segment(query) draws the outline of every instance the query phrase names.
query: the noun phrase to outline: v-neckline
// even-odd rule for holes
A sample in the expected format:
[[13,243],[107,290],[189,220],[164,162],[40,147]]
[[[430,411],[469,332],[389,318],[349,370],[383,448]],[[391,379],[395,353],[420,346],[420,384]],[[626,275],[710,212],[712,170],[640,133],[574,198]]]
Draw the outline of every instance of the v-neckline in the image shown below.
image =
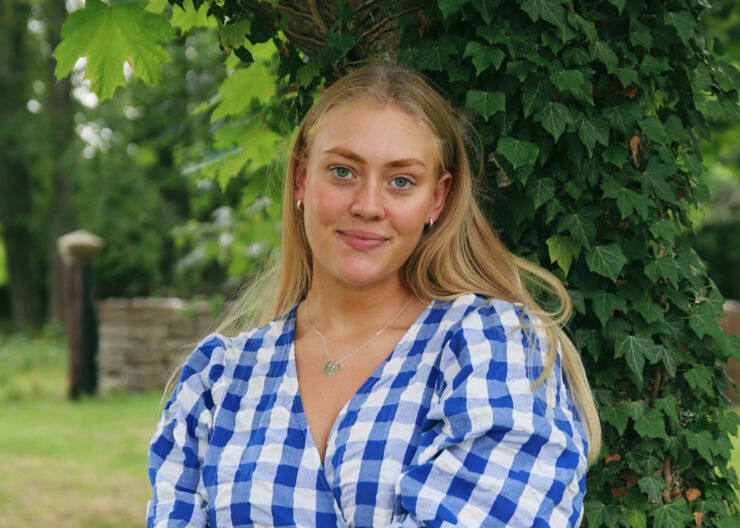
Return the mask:
[[[424,320],[431,309],[438,301],[434,299],[428,303],[424,309],[411,324],[390,352],[376,368],[362,383],[359,387],[345,403],[337,415],[328,433],[324,452],[324,456],[322,460],[316,443],[306,417],[298,381],[297,368],[295,357],[295,326],[297,310],[297,305],[291,310],[288,321],[290,328],[291,337],[287,369],[289,377],[294,384],[293,393],[298,402],[301,412],[298,418],[306,434],[308,443],[307,448],[311,450],[313,456],[321,469],[325,479],[330,474],[332,454],[329,453],[333,438],[336,434],[339,424],[346,414],[351,404],[361,395],[366,393],[367,385],[381,373],[402,345],[408,341],[414,331],[418,331],[420,321]],[[329,467],[326,466],[329,460]]]

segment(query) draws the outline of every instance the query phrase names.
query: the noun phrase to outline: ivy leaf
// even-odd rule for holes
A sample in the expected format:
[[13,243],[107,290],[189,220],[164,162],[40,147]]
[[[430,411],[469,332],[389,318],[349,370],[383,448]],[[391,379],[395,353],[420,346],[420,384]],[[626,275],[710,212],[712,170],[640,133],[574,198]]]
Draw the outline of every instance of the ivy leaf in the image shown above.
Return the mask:
[[673,352],[664,346],[659,347],[662,361],[667,373],[672,377],[675,377],[677,372],[678,360]]
[[642,118],[642,110],[639,105],[632,103],[619,104],[621,105],[609,106],[603,110],[602,114],[607,120],[612,128],[618,130],[626,135],[631,135],[638,119]]
[[476,75],[478,76],[492,65],[498,70],[505,57],[505,53],[496,47],[484,45],[476,41],[469,41],[466,46],[463,56],[465,58],[472,57],[472,62],[476,69]]
[[442,71],[445,63],[453,52],[454,51],[445,46],[436,46],[432,48],[414,48],[412,56],[413,56],[414,62],[418,69],[422,70],[437,71]]
[[589,296],[592,300],[592,306],[594,311],[603,326],[605,327],[610,318],[613,310],[619,310],[626,313],[627,311],[627,306],[625,300],[611,293],[601,291],[593,295]]
[[174,29],[161,16],[144,10],[144,1],[108,5],[98,0],[88,0],[83,8],[71,13],[64,23],[62,30],[62,40],[53,53],[57,62],[55,74],[59,80],[69,73],[79,57],[87,56],[86,77],[92,84],[92,90],[102,99],[112,96],[118,86],[126,86],[122,65],[127,61],[135,76],[150,84],[160,80],[162,65],[172,59],[159,43],[174,38]]
[[687,45],[692,32],[696,27],[696,19],[687,11],[680,11],[676,12],[664,11],[664,23],[667,25],[673,26],[684,45]]
[[505,95],[501,92],[490,92],[472,89],[467,92],[465,106],[476,111],[487,120],[493,114],[500,111],[505,111]]
[[678,288],[678,274],[679,270],[677,264],[670,255],[665,255],[648,264],[645,268],[645,273],[652,282],[656,283],[659,278],[665,278],[671,281],[674,288]]
[[680,142],[685,140],[689,137],[679,117],[672,113],[666,120],[664,126],[665,131],[668,137],[671,141]]
[[616,429],[620,436],[624,433],[629,418],[628,414],[623,406],[602,406],[599,412],[601,419],[610,424]]
[[611,4],[617,7],[619,13],[621,16],[622,10],[623,10],[626,3],[626,0],[608,0],[610,4]]
[[646,406],[644,402],[639,400],[634,401],[626,401],[621,404],[620,407],[623,408],[628,417],[632,418],[633,421],[637,421],[644,416],[646,410]]
[[525,117],[527,117],[535,110],[542,108],[544,104],[550,100],[541,83],[537,83],[532,89],[530,86],[525,87],[522,97],[522,103]]
[[643,300],[636,301],[633,305],[647,323],[652,323],[658,321],[663,321],[664,317],[664,311],[662,307],[649,300]]
[[568,272],[573,259],[577,258],[580,252],[581,246],[578,242],[567,236],[556,234],[548,238],[546,242],[551,263],[557,262],[558,266],[562,269],[567,277]]
[[633,336],[625,333],[621,333],[616,337],[615,344],[616,351],[615,358],[623,357],[624,356],[630,369],[635,373],[641,382],[643,381],[643,371],[645,364],[645,356],[651,352],[648,350],[656,346],[652,339],[648,337],[641,337]]
[[665,425],[663,416],[661,412],[654,408],[649,410],[646,414],[635,423],[635,431],[643,437],[656,438],[668,440],[668,437],[665,430]]
[[604,197],[616,199],[621,218],[625,219],[635,210],[642,219],[647,218],[650,208],[654,202],[648,197],[625,187],[618,180],[605,180],[601,186],[604,193]]
[[527,186],[527,195],[532,199],[535,210],[539,208],[546,203],[551,201],[554,197],[556,188],[556,185],[553,179],[549,177],[533,178]]
[[670,417],[675,426],[678,426],[680,424],[678,412],[678,405],[675,395],[669,394],[668,396],[654,400],[654,407],[662,411]]
[[551,73],[549,77],[552,83],[557,87],[560,92],[573,93],[577,91],[585,81],[582,73],[578,70],[572,69],[568,70],[564,69],[557,69]]
[[596,235],[596,228],[594,224],[594,215],[588,215],[581,212],[577,212],[563,216],[559,222],[558,227],[558,231],[567,230],[571,236],[589,250]]
[[[602,349],[600,332],[594,329],[588,328],[577,328],[575,334],[577,346],[581,350],[588,350],[594,358],[598,358],[600,356]],[[585,309],[581,312],[585,314]]]
[[477,0],[472,4],[475,8],[481,15],[486,25],[490,25],[491,21],[492,21],[497,7],[499,6],[500,0]]
[[667,504],[661,505],[653,508],[651,514],[654,520],[654,528],[683,528],[688,525],[694,523],[693,517],[689,511],[686,501],[682,498],[678,498]]
[[667,488],[663,479],[655,476],[647,476],[638,480],[638,485],[641,491],[647,494],[653,502],[660,502],[661,492]]
[[586,253],[586,262],[590,270],[610,279],[615,282],[624,266],[628,261],[621,248],[617,243],[598,245]]
[[678,232],[678,228],[675,221],[671,218],[657,220],[653,225],[650,226],[650,232],[654,237],[663,239],[668,245],[672,245]]
[[714,464],[713,455],[714,455],[716,442],[708,430],[703,430],[695,434],[691,431],[687,430],[685,434],[688,446],[693,449],[697,450],[704,459],[711,464]]
[[571,115],[567,107],[560,103],[548,102],[535,116],[535,120],[541,122],[543,126],[553,137],[556,142],[565,130],[567,125],[572,123]]
[[617,68],[616,74],[622,86],[626,88],[632,84],[638,82],[638,76],[637,72],[632,68]]
[[689,326],[701,340],[706,334],[716,338],[722,338],[724,334],[716,319],[715,312],[709,302],[702,302],[697,306],[692,308],[688,322]]
[[463,5],[469,2],[471,0],[439,0],[438,5],[442,13],[444,18],[448,18],[452,14],[459,11]]
[[705,365],[699,365],[685,372],[684,377],[689,385],[694,391],[701,390],[706,394],[711,396],[715,394],[714,377],[712,369]]
[[648,138],[659,143],[664,144],[669,141],[666,131],[661,121],[656,117],[652,116],[644,119],[639,122],[639,126]]
[[651,157],[643,174],[645,178],[643,185],[643,192],[645,193],[650,191],[654,192],[661,199],[670,203],[676,203],[677,199],[672,189],[665,179],[665,175],[671,175],[676,173],[679,168],[675,165],[670,165],[662,163],[655,157]]
[[590,44],[589,50],[592,60],[598,60],[607,66],[607,71],[610,73],[615,73],[618,63],[618,58],[612,49],[604,41],[595,41]]
[[512,165],[515,169],[526,164],[533,164],[536,160],[539,153],[539,147],[533,143],[516,139],[508,136],[502,136],[497,143],[496,151],[505,157]]
[[595,116],[590,118],[584,114],[580,114],[578,122],[578,136],[586,147],[590,158],[596,143],[597,142],[607,147],[609,141],[609,125],[607,121],[600,117]]
[[549,22],[559,27],[564,23],[564,9],[561,3],[557,0],[524,0],[521,4],[521,9],[525,11],[530,17],[533,22],[536,22],[540,17]]

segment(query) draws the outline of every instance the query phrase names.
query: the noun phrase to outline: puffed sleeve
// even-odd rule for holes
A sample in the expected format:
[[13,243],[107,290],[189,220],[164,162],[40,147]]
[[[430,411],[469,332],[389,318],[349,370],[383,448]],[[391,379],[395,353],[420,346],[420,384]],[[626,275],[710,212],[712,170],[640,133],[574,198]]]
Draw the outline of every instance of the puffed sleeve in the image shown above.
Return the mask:
[[521,308],[501,301],[487,301],[465,317],[447,342],[441,357],[441,379],[435,399],[422,427],[424,437],[412,463],[397,482],[396,493],[405,513],[393,527],[424,526],[483,526],[490,527],[577,526],[581,520],[587,462],[585,435],[562,376],[560,356],[543,383],[535,387],[534,382],[542,371],[547,350],[544,332],[527,330],[526,323],[532,322]]
[[214,400],[218,401],[218,386],[224,375],[224,355],[227,345],[225,338],[213,334],[202,341],[186,361],[175,389],[166,404],[161,418],[151,443],[149,454],[149,477],[153,492],[147,508],[147,528],[166,527],[208,527],[207,500],[201,473],[204,455],[213,427]]

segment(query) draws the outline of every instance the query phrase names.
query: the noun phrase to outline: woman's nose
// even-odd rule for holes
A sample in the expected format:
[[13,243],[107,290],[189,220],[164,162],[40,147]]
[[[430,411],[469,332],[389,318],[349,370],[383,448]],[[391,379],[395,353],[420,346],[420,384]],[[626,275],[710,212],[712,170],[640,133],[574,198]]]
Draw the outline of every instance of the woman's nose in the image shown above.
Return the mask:
[[384,216],[383,192],[381,182],[368,178],[358,187],[350,208],[350,213],[368,218],[379,218]]

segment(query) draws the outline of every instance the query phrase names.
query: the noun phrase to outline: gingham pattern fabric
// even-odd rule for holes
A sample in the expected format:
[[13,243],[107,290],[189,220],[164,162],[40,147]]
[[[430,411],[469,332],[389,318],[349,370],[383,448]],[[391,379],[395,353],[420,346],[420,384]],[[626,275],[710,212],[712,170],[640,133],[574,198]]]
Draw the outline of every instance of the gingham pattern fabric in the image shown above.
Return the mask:
[[154,490],[147,514],[149,527],[200,527],[295,526],[318,527],[577,526],[581,520],[585,481],[587,447],[584,432],[564,382],[559,357],[546,382],[532,389],[543,364],[544,335],[525,335],[528,318],[521,308],[502,301],[492,301],[470,294],[451,301],[433,301],[410,328],[393,351],[342,409],[330,433],[323,465],[307,425],[298,391],[293,342],[295,310],[264,327],[231,339],[216,334],[205,339],[188,359],[154,436],[149,457],[149,475]]

